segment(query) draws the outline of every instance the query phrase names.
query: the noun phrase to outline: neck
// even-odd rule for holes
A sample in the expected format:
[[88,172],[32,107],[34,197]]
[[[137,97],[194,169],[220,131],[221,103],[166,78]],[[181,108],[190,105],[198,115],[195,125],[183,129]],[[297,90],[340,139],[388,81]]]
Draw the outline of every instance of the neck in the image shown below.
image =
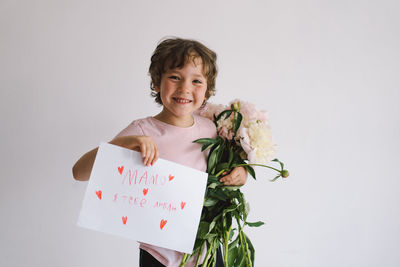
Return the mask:
[[163,109],[163,111],[156,115],[154,118],[168,124],[180,127],[182,127],[186,128],[187,127],[191,127],[194,123],[194,119],[192,115],[191,114],[188,116],[183,118],[181,117],[172,116],[171,114],[166,114],[166,113]]

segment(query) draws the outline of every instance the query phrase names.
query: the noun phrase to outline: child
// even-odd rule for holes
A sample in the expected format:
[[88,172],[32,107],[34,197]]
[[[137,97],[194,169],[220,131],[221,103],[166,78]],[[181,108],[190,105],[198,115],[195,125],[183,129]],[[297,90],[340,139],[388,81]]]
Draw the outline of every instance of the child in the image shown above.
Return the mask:
[[[151,93],[156,102],[162,105],[162,111],[155,116],[133,121],[113,139],[109,143],[141,152],[144,165],[153,165],[159,157],[203,171],[207,169],[207,151],[201,152],[201,144],[193,143],[194,140],[201,138],[216,138],[216,128],[212,121],[194,114],[215,92],[215,81],[217,73],[216,54],[199,42],[192,40],[174,38],[161,41],[152,55],[149,71],[151,78]],[[142,243],[140,243],[140,266],[167,266],[171,267],[178,266],[181,261],[183,253]],[[95,148],[82,156],[73,167],[73,175],[76,180],[85,181],[89,179],[91,171],[98,148]],[[237,167],[229,174],[220,179],[226,185],[243,185],[247,179],[247,171],[241,167]],[[193,266],[196,257],[192,257],[186,266]],[[219,250],[220,264],[223,264],[221,254]]]

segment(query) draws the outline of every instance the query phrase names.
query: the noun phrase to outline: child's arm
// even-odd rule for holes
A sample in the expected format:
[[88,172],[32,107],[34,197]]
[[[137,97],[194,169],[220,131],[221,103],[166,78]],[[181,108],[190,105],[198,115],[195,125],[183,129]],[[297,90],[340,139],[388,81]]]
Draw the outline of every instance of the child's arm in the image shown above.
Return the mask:
[[243,167],[235,167],[228,175],[224,176],[220,179],[220,182],[224,182],[224,185],[228,185],[241,186],[245,184],[247,180],[247,170]]
[[[158,150],[156,145],[152,138],[147,136],[124,136],[115,138],[108,143],[135,150],[141,153],[143,159],[143,163],[148,166],[154,164],[158,158]],[[89,180],[90,175],[94,162],[97,153],[98,147],[84,154],[75,164],[72,169],[74,178],[80,181],[85,181]]]

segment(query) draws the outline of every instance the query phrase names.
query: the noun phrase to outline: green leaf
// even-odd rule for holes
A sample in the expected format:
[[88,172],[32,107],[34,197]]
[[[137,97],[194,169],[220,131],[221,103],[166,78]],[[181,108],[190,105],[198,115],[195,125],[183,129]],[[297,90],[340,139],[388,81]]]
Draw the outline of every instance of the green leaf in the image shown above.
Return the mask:
[[231,191],[235,191],[239,189],[240,189],[241,186],[232,186],[226,185],[228,186],[223,186],[223,189],[226,190]]
[[207,183],[210,184],[215,182],[219,182],[219,178],[213,175],[209,174],[208,176],[208,180]]
[[214,233],[216,234],[208,234],[206,239],[208,239],[206,240],[210,243],[214,242],[215,239],[218,238],[218,234]]
[[225,114],[230,114],[227,116],[225,116],[225,119],[231,115],[232,111],[233,110],[226,110],[222,112],[216,117],[216,121],[220,120],[222,116],[227,115]]
[[196,250],[200,250],[199,249],[204,242],[203,238],[197,238],[195,242],[195,243],[192,254],[193,256],[196,252]]
[[206,198],[204,202],[204,205],[202,206],[209,207],[213,206],[218,203],[218,200],[213,198]]
[[251,166],[246,165],[244,166],[245,168],[252,177],[256,180],[256,176],[254,168]]
[[219,144],[221,144],[225,141],[221,136],[217,136],[217,138],[216,139]]
[[226,119],[230,117],[232,113],[232,110],[230,110],[225,114],[225,118],[223,119]]
[[281,177],[280,173],[279,175],[278,175],[269,181],[273,182],[275,181],[280,177]]
[[231,229],[229,237],[229,241],[230,240],[233,238],[235,230],[237,229],[234,228],[232,229]]
[[247,244],[249,249],[251,253],[250,255],[251,257],[252,266],[254,267],[254,266],[255,250],[248,236],[247,235],[243,233],[246,239]]
[[232,149],[232,147],[230,144],[228,147],[228,154],[229,152],[228,159],[228,165],[229,167],[232,163],[232,161],[234,157],[234,153]]
[[238,257],[239,249],[238,247],[233,247],[232,249],[228,250],[228,265],[226,266],[236,266],[235,264],[235,260],[236,261]]
[[214,144],[218,142],[217,139],[209,138],[200,138],[202,139],[198,139],[192,142],[199,143],[210,143]]
[[207,150],[208,149],[214,146],[214,143],[204,143],[202,146],[201,151]]
[[220,163],[222,160],[223,155],[225,150],[226,144],[227,143],[223,140],[220,144],[218,148],[217,158],[216,159],[216,163]]
[[210,184],[207,186],[207,187],[211,189],[214,189],[220,184],[215,182]]
[[206,235],[208,233],[210,224],[206,222],[202,221],[199,224],[199,226],[197,236],[202,237]]
[[222,215],[220,213],[214,217],[211,223],[212,223],[216,224],[219,219]]
[[[240,190],[236,190],[241,188],[239,187],[241,186],[222,186],[221,189],[227,193],[228,193],[230,198],[231,198],[233,202],[233,200],[237,200],[239,199],[241,194],[242,194]],[[236,205],[241,204],[239,203],[235,203]]]
[[235,240],[228,245],[228,248],[229,250],[238,245],[240,238],[239,234],[238,234]]
[[228,194],[225,192],[221,190],[214,190],[209,192],[209,196],[220,200],[225,201],[229,199],[229,194]]
[[242,215],[245,215],[246,211],[246,204],[242,193],[239,190],[237,198],[239,204],[238,205],[238,210],[239,212],[234,216],[238,219],[240,219],[240,217],[245,217]]
[[245,222],[245,224],[251,227],[258,227],[265,224],[265,223],[261,221],[256,221],[258,222]]
[[243,215],[244,215],[243,220],[246,221],[247,219],[247,217],[250,211],[250,206],[248,202],[245,202],[245,211]]
[[211,151],[208,160],[208,165],[207,167],[208,173],[212,173],[213,174],[215,170],[216,163],[217,161],[218,149],[220,145],[218,145]]
[[284,163],[280,161],[276,158],[270,161],[278,162],[280,164],[282,171],[284,168]]
[[213,220],[210,224],[209,228],[209,232],[213,230],[215,226],[216,222],[216,220]]
[[234,131],[235,135],[240,126],[242,121],[242,117],[241,113],[237,112],[237,116],[234,127]]
[[217,164],[216,168],[216,172],[221,172],[219,171],[224,170],[228,169],[229,166],[227,162],[224,162]]
[[239,267],[246,267],[246,260],[245,256],[246,256],[243,252],[242,248],[239,245],[238,250],[238,255],[234,265],[232,266]]
[[230,213],[228,213],[225,215],[226,225],[226,229],[227,229],[231,228],[232,224],[232,217]]

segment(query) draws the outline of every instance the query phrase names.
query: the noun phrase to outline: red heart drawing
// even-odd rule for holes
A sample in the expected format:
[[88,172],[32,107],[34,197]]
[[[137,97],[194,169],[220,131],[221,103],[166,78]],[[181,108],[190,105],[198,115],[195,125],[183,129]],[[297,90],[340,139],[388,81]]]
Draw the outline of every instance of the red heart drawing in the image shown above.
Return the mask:
[[186,202],[181,202],[181,209],[183,210],[185,206]]
[[118,167],[118,171],[121,175],[124,169],[124,166],[120,166]]
[[97,193],[96,194],[101,201],[102,198],[102,191],[100,190],[95,192]]
[[148,188],[144,188],[146,189],[143,189],[143,193],[145,196],[148,192]]
[[163,220],[163,218],[160,222],[160,229],[162,230],[165,225],[167,222],[167,220]]
[[127,216],[123,216],[122,219],[123,224],[126,225],[127,221]]
[[169,175],[169,181],[171,181],[174,177],[175,176]]

